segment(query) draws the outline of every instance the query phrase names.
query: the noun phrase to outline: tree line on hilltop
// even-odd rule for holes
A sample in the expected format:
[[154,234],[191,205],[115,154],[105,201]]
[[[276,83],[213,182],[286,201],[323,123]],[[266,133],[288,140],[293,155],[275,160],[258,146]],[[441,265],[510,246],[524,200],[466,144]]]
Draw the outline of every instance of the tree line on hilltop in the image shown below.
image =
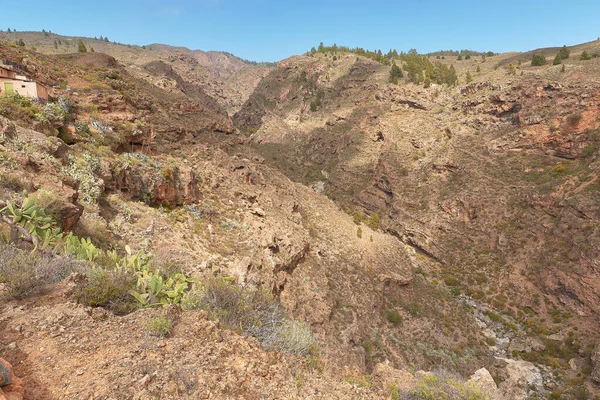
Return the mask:
[[404,70],[408,81],[417,84],[422,84],[427,87],[433,84],[445,84],[449,86],[455,86],[458,82],[458,78],[454,66],[445,64],[439,61],[431,62],[427,55],[419,55],[416,49],[411,49],[408,53],[402,52],[398,53],[396,49],[390,49],[386,54],[379,50],[366,50],[360,47],[352,48],[345,46],[326,46],[321,42],[317,48],[313,47],[308,54],[313,55],[319,53],[323,54],[328,53],[333,53],[335,61],[337,52],[352,53],[372,59],[382,64],[391,66],[390,71],[389,81],[396,84],[400,78],[404,78]]

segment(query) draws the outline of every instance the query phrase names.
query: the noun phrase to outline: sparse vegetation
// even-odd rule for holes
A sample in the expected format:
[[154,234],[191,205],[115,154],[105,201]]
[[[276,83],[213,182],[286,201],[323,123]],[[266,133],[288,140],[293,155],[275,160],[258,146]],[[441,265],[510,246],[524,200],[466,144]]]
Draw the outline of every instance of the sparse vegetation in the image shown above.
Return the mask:
[[251,290],[247,288],[243,288],[224,277],[216,277],[197,284],[195,289],[185,294],[182,301],[182,306],[184,310],[204,309],[225,326],[242,334],[255,337],[268,349],[276,349],[280,351],[306,355],[316,342],[308,325],[301,321],[291,319],[287,317],[283,309],[272,295],[262,290]]
[[69,155],[68,160],[68,164],[63,170],[64,174],[76,179],[80,182],[79,190],[82,202],[89,204],[95,204],[102,193],[102,181],[95,174],[100,168],[100,160],[89,153],[84,153],[82,157],[76,157]]
[[150,334],[159,337],[163,338],[168,336],[171,332],[173,325],[171,320],[165,316],[161,315],[152,319],[147,323],[146,328]]
[[32,294],[40,292],[45,285],[55,283],[61,281],[74,272],[83,270],[86,266],[68,257],[53,257],[42,254],[29,253],[17,248],[13,245],[4,243],[0,237],[0,283],[4,284],[4,289],[1,293],[0,299],[8,300],[11,299],[21,299]]
[[82,304],[92,307],[103,307],[108,309],[117,314],[127,314],[138,308],[138,304],[130,293],[135,287],[136,283],[136,278],[133,272],[122,269],[94,267],[87,272],[84,283],[78,287],[76,294],[78,301]]
[[579,113],[575,113],[577,114],[573,114],[568,117],[567,121],[571,126],[575,126],[581,121],[582,117],[583,116]]
[[411,400],[430,400],[445,399],[468,400],[485,400],[489,397],[479,392],[475,384],[466,383],[458,376],[452,374],[445,371],[438,371],[423,376],[417,383],[414,389],[408,393],[404,393],[406,399]]
[[401,324],[403,320],[403,319],[400,313],[396,310],[390,310],[386,312],[386,317],[387,321],[395,325]]

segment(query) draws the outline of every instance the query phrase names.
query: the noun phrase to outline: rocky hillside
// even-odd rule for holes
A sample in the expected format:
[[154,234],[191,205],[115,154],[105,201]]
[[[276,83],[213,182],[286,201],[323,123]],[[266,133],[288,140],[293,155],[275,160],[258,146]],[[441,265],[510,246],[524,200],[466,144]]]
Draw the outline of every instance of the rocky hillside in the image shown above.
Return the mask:
[[47,32],[0,32],[0,41],[11,43],[22,40],[26,48],[49,55],[58,55],[78,52],[78,45],[81,40],[85,44],[87,50],[110,55],[140,77],[164,89],[165,81],[157,80],[155,76],[146,72],[146,65],[157,62],[164,62],[189,83],[200,87],[232,115],[242,106],[262,78],[273,67],[267,63],[254,63],[243,60],[229,53],[214,51],[191,50],[184,47],[178,47],[159,44],[152,44],[141,46],[116,43],[104,38],[71,37]]
[[[486,332],[497,356],[530,360],[564,374],[566,382],[596,391],[596,385],[589,379],[592,351],[597,344],[598,288],[600,283],[597,268],[599,236],[595,230],[600,219],[597,187],[600,116],[599,59],[581,60],[581,53],[596,54],[600,51],[600,41],[571,48],[571,56],[560,65],[531,66],[531,54],[510,54],[459,61],[454,57],[445,57],[445,62],[454,65],[460,81],[456,87],[413,85],[402,78],[399,86],[388,82],[390,67],[349,53],[320,53],[283,60],[260,84],[233,121],[248,135],[248,145],[294,180],[316,188],[358,219],[376,216],[384,232],[393,235],[415,253],[413,265],[429,283],[441,282],[453,295],[484,311],[502,331]],[[535,347],[516,345],[525,339],[540,344]],[[576,382],[583,376],[588,378],[586,385]],[[472,82],[465,82],[467,71]]]
[[[48,55],[8,42],[0,44],[0,60],[51,88],[51,101],[44,105],[14,96],[0,97],[0,262],[0,356],[13,365],[29,399],[82,398],[424,398],[432,389],[462,398],[524,399],[533,396],[574,398],[597,391],[596,315],[597,201],[598,59],[580,61],[575,48],[565,65],[536,67],[506,63],[514,54],[459,61],[446,56],[460,77],[458,87],[388,83],[390,67],[351,53],[304,55],[282,61],[276,68],[241,64],[229,55],[196,53],[155,45],[130,51],[163,54],[127,62],[130,47],[108,43],[104,55],[99,39],[94,53],[53,54],[53,34],[22,36]],[[223,92],[220,100],[208,86],[224,79],[245,81],[248,100],[241,106],[242,93]],[[206,80],[196,78],[193,59],[200,65]],[[474,80],[465,84],[467,70]]]

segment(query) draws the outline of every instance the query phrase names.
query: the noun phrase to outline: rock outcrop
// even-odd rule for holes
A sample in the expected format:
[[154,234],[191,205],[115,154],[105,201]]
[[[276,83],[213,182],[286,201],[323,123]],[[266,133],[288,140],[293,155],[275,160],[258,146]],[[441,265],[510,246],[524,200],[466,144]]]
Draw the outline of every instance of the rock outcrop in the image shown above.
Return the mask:
[[12,365],[5,360],[0,357],[0,400],[22,400],[25,392],[22,386],[22,381],[14,373]]

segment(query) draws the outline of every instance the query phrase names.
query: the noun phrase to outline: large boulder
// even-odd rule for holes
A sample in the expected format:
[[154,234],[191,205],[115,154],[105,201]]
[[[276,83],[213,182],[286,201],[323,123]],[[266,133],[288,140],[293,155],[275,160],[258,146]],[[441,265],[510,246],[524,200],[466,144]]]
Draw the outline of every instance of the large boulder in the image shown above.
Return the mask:
[[544,389],[543,378],[539,369],[532,363],[527,361],[507,359],[501,358],[507,363],[505,369],[509,377],[498,386],[500,390],[506,398],[517,400],[523,400],[529,398],[530,392],[532,390],[539,392]]
[[379,384],[382,389],[386,390],[392,387],[402,391],[411,389],[415,385],[416,381],[415,377],[407,371],[394,368],[387,359],[385,362],[377,364],[373,370],[371,377],[375,383]]
[[489,396],[490,399],[503,399],[494,380],[489,371],[485,368],[481,368],[473,373],[473,374],[468,381],[468,384],[474,385],[482,394]]

